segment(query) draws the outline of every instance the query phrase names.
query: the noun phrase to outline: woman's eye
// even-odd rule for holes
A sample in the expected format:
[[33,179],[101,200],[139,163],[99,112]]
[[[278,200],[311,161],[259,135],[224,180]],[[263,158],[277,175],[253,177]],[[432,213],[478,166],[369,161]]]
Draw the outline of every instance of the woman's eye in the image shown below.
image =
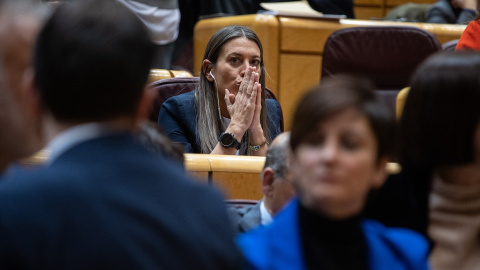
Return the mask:
[[230,59],[230,62],[236,64],[234,63],[238,63],[239,59],[238,61],[238,58],[234,57]]
[[359,148],[360,145],[358,141],[354,139],[344,139],[342,143],[343,147],[348,150],[354,150],[358,148]]
[[260,64],[260,60],[253,60],[251,63],[252,66],[259,66]]

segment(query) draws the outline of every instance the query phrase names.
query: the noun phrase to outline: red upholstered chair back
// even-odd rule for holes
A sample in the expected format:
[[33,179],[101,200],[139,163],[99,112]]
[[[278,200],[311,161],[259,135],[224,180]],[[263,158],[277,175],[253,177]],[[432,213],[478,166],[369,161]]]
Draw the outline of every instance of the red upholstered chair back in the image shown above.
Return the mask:
[[[178,77],[176,78],[172,78],[159,80],[154,82],[150,84],[150,88],[157,92],[157,96],[155,100],[149,117],[151,121],[157,122],[160,109],[162,105],[168,98],[195,90],[197,88],[199,81],[199,77]],[[268,89],[266,89],[266,98],[274,99],[278,101],[274,94]],[[280,107],[281,117],[281,130],[283,133],[284,129],[283,113]]]
[[403,88],[409,86],[410,77],[420,63],[432,54],[441,50],[441,45],[437,38],[429,32],[420,28],[404,26],[380,26],[376,27],[355,27],[340,29],[331,34],[325,44],[323,56],[322,71],[322,78],[333,76],[337,74],[353,74],[367,77],[374,83],[376,92],[386,99],[394,113],[396,95]]

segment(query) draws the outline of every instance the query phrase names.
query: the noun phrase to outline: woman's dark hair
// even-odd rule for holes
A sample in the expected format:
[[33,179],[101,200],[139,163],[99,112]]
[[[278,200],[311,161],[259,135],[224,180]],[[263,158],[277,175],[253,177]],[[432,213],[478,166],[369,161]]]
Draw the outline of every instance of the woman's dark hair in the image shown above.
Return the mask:
[[[198,138],[202,153],[210,153],[214,148],[218,142],[218,138],[223,129],[222,123],[218,111],[217,90],[215,84],[207,79],[205,72],[202,67],[200,78],[199,86],[195,94],[195,100],[197,112],[197,122],[199,138]],[[224,45],[231,40],[237,38],[244,37],[256,43],[260,51],[260,68],[261,74],[259,80],[262,90],[262,111],[260,117],[260,121],[263,128],[265,138],[270,142],[271,140],[267,122],[269,121],[266,113],[265,96],[265,70],[263,58],[263,48],[257,35],[251,29],[241,26],[232,25],[222,28],[213,35],[207,44],[203,59],[208,59],[214,65],[216,65],[221,50]],[[239,152],[242,154],[248,154],[248,139],[248,133],[246,133],[242,140],[242,147]],[[223,99],[223,97],[218,98]]]
[[354,108],[368,119],[378,144],[377,155],[378,160],[383,157],[391,155],[392,153],[394,141],[394,128],[395,124],[392,113],[384,101],[377,97],[374,93],[370,82],[365,79],[344,75],[340,75],[335,77],[324,79],[319,86],[314,87],[301,99],[294,114],[290,140],[290,145],[293,152],[311,136],[316,132],[319,124],[327,120],[337,114],[347,109]]
[[400,123],[399,159],[403,167],[428,170],[432,170],[436,167],[444,165],[460,165],[472,162],[474,158],[474,136],[480,120],[480,52],[472,51],[457,51],[435,54],[420,65],[414,74]]

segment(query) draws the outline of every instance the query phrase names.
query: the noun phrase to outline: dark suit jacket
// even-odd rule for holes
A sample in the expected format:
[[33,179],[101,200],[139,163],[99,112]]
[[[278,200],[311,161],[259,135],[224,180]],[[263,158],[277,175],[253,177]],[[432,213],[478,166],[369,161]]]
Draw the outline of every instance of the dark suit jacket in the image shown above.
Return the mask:
[[52,164],[33,173],[26,171],[17,173],[10,179],[0,184],[0,269],[237,269],[242,267],[241,253],[237,250],[221,196],[209,187],[195,183],[186,177],[178,165],[161,156],[149,152],[129,133],[93,139],[75,146],[59,156]]
[[[164,102],[160,110],[158,122],[169,138],[178,143],[181,143],[185,148],[185,152],[190,153],[201,153],[200,146],[197,142],[198,130],[197,131],[196,113],[194,91],[193,91],[173,97]],[[267,119],[272,141],[281,132],[280,127],[280,105],[275,99],[266,99]]]
[[354,0],[308,0],[308,2],[312,8],[316,10],[325,14],[330,14],[345,15],[349,18],[354,18],[353,1]]
[[388,226],[395,227],[402,227],[414,230],[422,234],[428,238],[429,212],[429,196],[431,188],[431,173],[420,170],[406,169],[405,166],[400,174],[389,175],[384,185],[378,190],[373,193],[366,205],[364,213],[366,217],[379,221]]
[[248,207],[239,207],[241,208],[229,207],[228,212],[234,230],[236,234],[243,233],[252,229],[256,227],[261,224],[261,216],[260,207],[261,201],[256,204]]

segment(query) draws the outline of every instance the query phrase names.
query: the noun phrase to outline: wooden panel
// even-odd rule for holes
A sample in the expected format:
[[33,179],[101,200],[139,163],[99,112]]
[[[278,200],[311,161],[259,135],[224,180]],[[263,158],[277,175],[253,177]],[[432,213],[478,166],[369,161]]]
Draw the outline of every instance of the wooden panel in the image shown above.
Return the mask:
[[191,154],[187,153],[185,154],[184,155],[184,159],[185,169],[189,171],[204,172],[206,172],[211,171],[210,161],[208,159],[206,155],[195,154]]
[[[319,53],[323,52],[323,45],[330,34],[342,27],[342,25],[339,21],[329,20],[307,19],[303,19],[287,17],[279,17],[280,24],[282,29],[280,39],[281,37],[281,44],[280,48],[283,53],[284,51],[291,52]],[[285,74],[281,73],[283,77]]]
[[[333,21],[298,18],[293,18],[279,17],[282,29],[281,40],[281,48],[282,52],[322,53],[324,45],[330,34],[339,29],[344,28],[362,26],[409,26],[422,28],[436,35],[441,43],[451,40],[459,38],[466,27],[465,25],[443,24],[416,23],[381,21],[343,19],[339,21]],[[281,76],[285,75],[281,73]]]
[[309,88],[319,83],[320,79],[321,63],[322,59],[321,56],[311,55],[282,54],[281,59],[281,66],[280,73],[284,75],[281,76],[281,84],[279,100],[284,113],[285,129],[290,130],[292,117],[298,101]]
[[[210,171],[212,175],[212,184],[218,188],[224,193],[226,198],[235,199],[247,199],[258,200],[263,197],[263,193],[261,189],[261,183],[260,174],[262,170],[265,159],[264,157],[238,156],[222,155],[195,154],[185,154],[185,167],[188,175],[192,176],[196,180],[208,185],[208,176]],[[44,150],[39,152],[35,155],[20,164],[27,166],[37,166],[45,162],[48,158],[49,152]],[[387,169],[389,173],[400,173],[401,167],[395,163],[388,163]]]
[[432,4],[436,2],[438,0],[386,0],[386,5],[389,7],[394,7],[400,5],[409,3],[424,4]]
[[178,77],[193,77],[193,76],[190,72],[182,70],[170,70],[171,74],[172,72],[173,77],[177,78]]
[[234,24],[248,27],[256,33],[260,40],[264,49],[264,63],[267,70],[266,85],[277,97],[278,93],[278,55],[279,33],[279,26],[277,18],[273,15],[255,14],[250,15],[224,17],[200,20],[195,26],[194,31],[194,74],[200,74],[202,61],[206,46],[212,35],[223,27]]
[[148,83],[150,83],[154,82],[158,80],[170,78],[174,77],[173,76],[173,75],[169,70],[163,69],[151,69],[149,75],[148,79]]
[[211,171],[226,172],[230,172],[232,171],[246,173],[259,173],[263,168],[265,161],[265,157],[248,156],[226,155],[204,155],[209,161],[211,167]]
[[225,196],[230,199],[249,199],[258,200],[263,197],[263,193],[261,187],[260,173],[246,173],[224,172],[213,172],[213,185],[217,187],[224,192]]
[[203,183],[208,184],[208,172],[200,171],[202,172],[191,171],[187,171],[187,175],[188,175],[192,177],[196,180]]
[[[436,28],[431,30],[437,37],[441,44],[451,40],[458,39],[459,39],[466,27],[466,25],[445,24],[439,25],[441,26],[435,25],[437,26]],[[428,24],[423,24],[426,25]]]
[[381,7],[383,5],[385,0],[354,0],[354,6],[376,6]]
[[163,79],[171,78],[176,77],[193,77],[191,76],[193,75],[186,71],[176,70],[156,69],[151,69],[149,75],[148,79],[148,83],[150,83]]
[[379,7],[370,7],[356,6],[354,7],[355,17],[357,19],[365,19],[365,20],[373,18],[382,18],[385,16],[385,12],[383,8]]

